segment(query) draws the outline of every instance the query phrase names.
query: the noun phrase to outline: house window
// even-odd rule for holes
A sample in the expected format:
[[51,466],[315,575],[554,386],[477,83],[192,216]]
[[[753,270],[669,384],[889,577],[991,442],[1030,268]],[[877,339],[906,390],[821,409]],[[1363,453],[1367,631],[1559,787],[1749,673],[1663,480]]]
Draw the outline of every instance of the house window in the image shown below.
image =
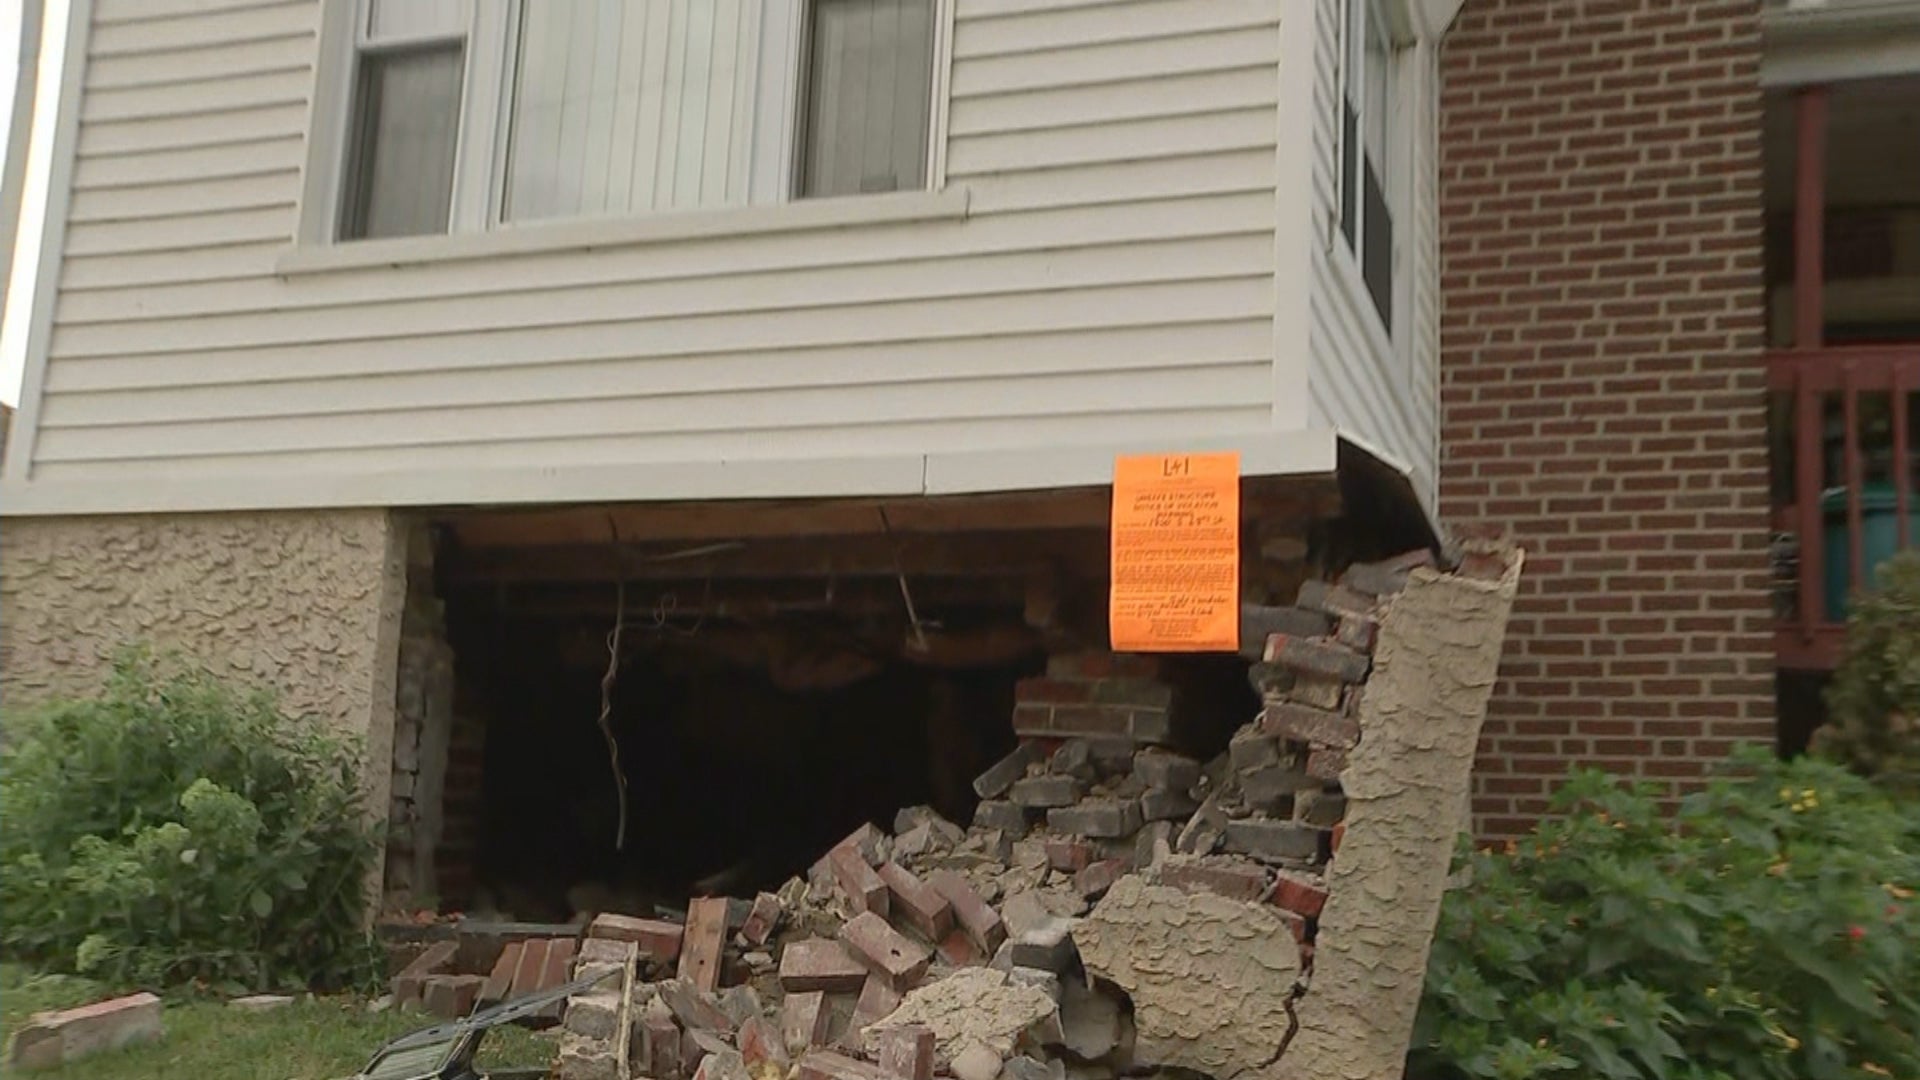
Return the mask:
[[447,228],[455,166],[455,142],[459,119],[465,38],[455,4],[438,0],[417,0],[411,6],[391,0],[368,3],[365,18],[356,29],[357,68],[352,91],[354,116],[346,150],[339,237],[349,239],[441,233]]
[[1365,286],[1383,323],[1391,334],[1393,299],[1393,219],[1385,180],[1398,163],[1393,160],[1390,116],[1395,51],[1380,0],[1345,0],[1340,179],[1340,227],[1343,240],[1358,261]]
[[546,220],[625,215],[925,188],[928,183],[937,0],[358,0],[335,235],[342,239],[429,234]]

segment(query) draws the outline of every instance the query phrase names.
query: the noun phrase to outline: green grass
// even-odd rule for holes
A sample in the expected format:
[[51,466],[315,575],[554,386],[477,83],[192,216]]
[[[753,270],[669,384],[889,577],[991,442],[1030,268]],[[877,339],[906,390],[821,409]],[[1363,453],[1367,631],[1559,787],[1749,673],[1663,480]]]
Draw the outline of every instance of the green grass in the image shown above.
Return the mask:
[[[93,1057],[56,1069],[29,1075],[57,1080],[323,1080],[352,1076],[386,1040],[434,1022],[420,1013],[368,1012],[365,1000],[351,998],[304,999],[270,1013],[248,1014],[212,1000],[168,999],[164,1010],[165,1039],[159,1043]],[[34,1011],[72,1007],[112,995],[88,980],[66,976],[36,975],[17,965],[0,964],[0,1030],[9,1037]],[[481,1048],[482,1060],[494,1066],[544,1064],[552,1059],[553,1038],[514,1027],[495,1028]],[[0,1076],[16,1076],[0,1064]]]

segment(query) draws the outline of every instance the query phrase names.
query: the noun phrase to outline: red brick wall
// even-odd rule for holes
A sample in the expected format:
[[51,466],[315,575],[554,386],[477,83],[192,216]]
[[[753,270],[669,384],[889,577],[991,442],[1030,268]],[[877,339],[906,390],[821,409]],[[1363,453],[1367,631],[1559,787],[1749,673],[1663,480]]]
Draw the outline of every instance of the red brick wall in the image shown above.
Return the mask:
[[1468,0],[1442,51],[1442,518],[1463,535],[1510,534],[1529,550],[1525,581],[1480,753],[1474,810],[1483,835],[1507,835],[1527,827],[1571,762],[1593,763],[1682,789],[1736,742],[1772,738],[1773,690],[1768,591],[1764,390],[1758,0]]

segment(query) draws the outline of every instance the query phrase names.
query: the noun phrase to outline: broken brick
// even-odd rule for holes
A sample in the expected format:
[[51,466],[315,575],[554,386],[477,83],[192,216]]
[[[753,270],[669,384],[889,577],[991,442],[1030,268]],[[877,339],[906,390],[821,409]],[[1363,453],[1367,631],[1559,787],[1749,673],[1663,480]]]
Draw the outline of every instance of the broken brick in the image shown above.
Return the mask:
[[850,1017],[847,1030],[842,1041],[856,1050],[861,1049],[861,1034],[864,1028],[892,1013],[900,1005],[903,994],[891,986],[887,979],[877,974],[870,974],[863,986]]
[[986,958],[964,929],[955,928],[936,945],[936,952],[942,961],[951,966],[958,967],[974,966],[984,962]]
[[730,1036],[735,1029],[735,1021],[720,1005],[712,994],[683,978],[662,981],[657,986],[658,995],[684,1030],[720,1032]]
[[1315,747],[1308,756],[1306,768],[1308,776],[1325,781],[1338,780],[1341,774],[1345,770],[1348,758],[1347,750],[1319,747]]
[[1362,653],[1371,653],[1375,646],[1379,629],[1379,621],[1371,616],[1351,614],[1341,616],[1333,639],[1339,644]]
[[828,1039],[831,1016],[823,991],[806,991],[788,994],[781,1005],[781,1031],[783,1041],[790,1054],[800,1054],[811,1048],[825,1045]]
[[1345,614],[1370,614],[1375,606],[1375,598],[1347,587],[1316,580],[1303,581],[1297,595],[1297,604],[1301,607],[1335,617]]
[[643,1018],[640,1030],[643,1070],[646,1075],[662,1079],[681,1075],[681,1033],[670,1013],[664,1013],[657,1009],[649,1009]]
[[1098,899],[1107,892],[1115,881],[1127,871],[1128,863],[1120,859],[1108,859],[1092,863],[1074,875],[1073,884],[1079,894],[1090,901]]
[[878,873],[890,892],[890,909],[898,914],[904,921],[931,941],[939,942],[953,927],[953,912],[948,901],[915,875],[893,862],[886,862],[879,868]]
[[[557,938],[549,941],[536,990],[546,990],[561,986],[568,981],[577,944],[573,938]],[[565,1001],[555,1001],[535,1015],[552,1020],[560,1019],[564,1011]]]
[[993,953],[1005,939],[1006,933],[1004,924],[998,912],[994,910],[963,876],[950,869],[939,869],[927,876],[927,883],[951,904],[957,922],[981,951],[987,954]]
[[1262,729],[1275,735],[1301,742],[1346,749],[1357,744],[1360,734],[1358,720],[1342,712],[1317,708],[1292,702],[1277,702],[1267,705],[1262,715]]
[[882,917],[871,912],[864,912],[841,926],[838,936],[853,955],[875,973],[887,978],[892,986],[899,990],[908,989],[925,975],[931,960],[931,951],[896,932]]
[[974,793],[982,800],[1000,799],[1014,783],[1025,775],[1028,766],[1040,760],[1039,750],[1034,744],[1023,742],[1001,760],[977,777],[973,782]]
[[586,932],[589,938],[628,942],[637,945],[641,953],[661,964],[671,964],[679,958],[683,941],[683,928],[677,924],[660,920],[637,918],[609,913],[604,913],[595,917]]
[[831,992],[851,992],[859,990],[868,975],[866,967],[839,941],[823,938],[816,938],[788,943],[782,952],[779,967],[779,980],[782,988],[790,992],[815,990]]
[[[541,977],[546,965],[546,957],[553,939],[530,939],[523,942],[519,960],[512,977],[509,997],[523,996],[540,990]],[[396,992],[396,1002],[401,999]]]
[[728,903],[725,897],[701,897],[690,901],[678,969],[679,977],[690,982],[701,991],[713,992],[718,986],[727,929]]
[[57,1067],[93,1054],[163,1039],[162,1002],[154,994],[142,992],[65,1010],[35,1014],[9,1040],[7,1059],[9,1071]]
[[1017,836],[1024,835],[1028,827],[1027,811],[1013,802],[997,800],[982,800],[977,804],[974,816],[974,824],[980,828],[997,829]]
[[781,1031],[770,1021],[763,1016],[757,1015],[748,1018],[741,1026],[736,1036],[736,1044],[744,1062],[749,1068],[769,1063],[777,1067],[781,1075],[784,1075],[790,1056]]
[[1228,746],[1230,762],[1236,772],[1248,772],[1278,764],[1280,757],[1280,749],[1275,735],[1252,730],[1241,730],[1231,738]]
[[1350,683],[1364,681],[1370,668],[1369,657],[1337,644],[1321,640],[1300,638],[1286,635],[1272,635],[1268,640],[1263,661],[1297,672],[1324,676]]
[[1024,808],[1045,809],[1073,805],[1081,796],[1084,787],[1079,779],[1069,775],[1050,774],[1022,779],[1014,784],[1010,793],[1011,801]]
[[1277,875],[1271,896],[1271,902],[1280,907],[1308,919],[1318,918],[1328,898],[1328,892],[1324,883],[1318,878],[1282,871]]
[[750,945],[758,947],[765,944],[771,937],[783,914],[783,907],[779,898],[772,893],[760,892],[753,901],[748,914],[739,931],[741,937]]
[[1312,707],[1330,710],[1341,709],[1347,693],[1347,684],[1336,678],[1303,673],[1295,679],[1291,688],[1284,696],[1290,701]]
[[486,977],[478,975],[435,975],[425,979],[422,995],[422,1003],[429,1014],[442,1019],[456,1019],[465,1016],[472,1011]]
[[871,912],[884,917],[888,912],[888,892],[885,884],[865,858],[852,846],[843,844],[834,848],[828,856],[836,881],[856,912]]
[[1162,821],[1184,820],[1197,809],[1199,803],[1183,790],[1150,789],[1142,794],[1139,800],[1143,823]]
[[481,989],[478,999],[481,1004],[491,1004],[506,1000],[511,993],[515,969],[518,965],[523,947],[523,942],[509,942],[495,962]]
[[1203,891],[1241,901],[1254,901],[1265,895],[1269,887],[1270,873],[1262,867],[1248,863],[1222,860],[1205,862],[1185,861],[1163,863],[1158,869],[1158,882],[1189,892]]
[[1055,808],[1048,812],[1048,824],[1053,829],[1098,839],[1113,839],[1129,836],[1138,830],[1142,823],[1138,802],[1134,799],[1086,799],[1072,806]]
[[1242,603],[1240,610],[1240,639],[1243,651],[1250,652],[1247,659],[1258,659],[1268,637],[1276,633],[1309,637],[1323,636],[1331,630],[1331,620],[1324,612],[1303,606],[1274,607]]
[[878,1066],[834,1051],[815,1049],[805,1054],[797,1064],[797,1080],[894,1080]]
[[895,1080],[932,1080],[935,1042],[935,1032],[926,1026],[907,1025],[886,1030],[879,1038],[878,1055],[880,1068]]
[[392,980],[391,990],[396,1004],[401,1006],[418,1003],[422,997],[427,977],[451,972],[458,950],[457,942],[443,941],[431,944]]
[[1044,848],[1050,868],[1063,873],[1077,873],[1093,861],[1094,855],[1092,846],[1083,839],[1050,837],[1044,841]]
[[1296,822],[1262,818],[1253,818],[1228,822],[1226,832],[1227,845],[1235,851],[1266,861],[1313,861],[1320,857],[1324,831]]
[[1050,916],[1028,928],[1011,942],[1009,958],[1013,966],[1062,973],[1070,965],[1075,955],[1074,945],[1071,938],[1072,921],[1063,917]]
[[1146,787],[1184,792],[1190,790],[1199,780],[1202,772],[1200,763],[1190,758],[1159,749],[1146,749],[1138,752],[1132,759],[1133,773]]

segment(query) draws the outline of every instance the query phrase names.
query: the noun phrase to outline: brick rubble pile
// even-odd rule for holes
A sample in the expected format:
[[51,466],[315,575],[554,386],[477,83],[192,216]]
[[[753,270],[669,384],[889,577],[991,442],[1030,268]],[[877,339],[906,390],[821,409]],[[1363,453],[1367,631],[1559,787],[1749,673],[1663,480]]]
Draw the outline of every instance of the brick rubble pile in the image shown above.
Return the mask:
[[[1381,604],[1432,558],[1422,552],[1348,570],[1338,584],[1306,583],[1295,607],[1248,609],[1264,648],[1248,673],[1265,706],[1209,761],[1192,756],[1155,658],[1104,654],[1053,658],[1046,675],[1021,683],[1014,721],[1017,749],[976,779],[977,815],[964,829],[922,806],[900,811],[890,832],[864,825],[774,894],[693,900],[683,921],[602,914],[592,921],[574,959],[574,975],[607,972],[611,977],[567,1004],[557,1074],[569,1080],[932,1080],[1098,1080],[1174,1067],[1233,1077],[1277,1058],[1293,1003],[1310,980],[1317,922],[1328,897],[1324,874],[1343,837],[1340,772],[1361,734],[1355,712],[1369,671]],[[1173,942],[1167,956],[1143,957],[1174,935],[1205,933],[1230,938],[1215,956]],[[1233,998],[1195,1021],[1182,994]]]

